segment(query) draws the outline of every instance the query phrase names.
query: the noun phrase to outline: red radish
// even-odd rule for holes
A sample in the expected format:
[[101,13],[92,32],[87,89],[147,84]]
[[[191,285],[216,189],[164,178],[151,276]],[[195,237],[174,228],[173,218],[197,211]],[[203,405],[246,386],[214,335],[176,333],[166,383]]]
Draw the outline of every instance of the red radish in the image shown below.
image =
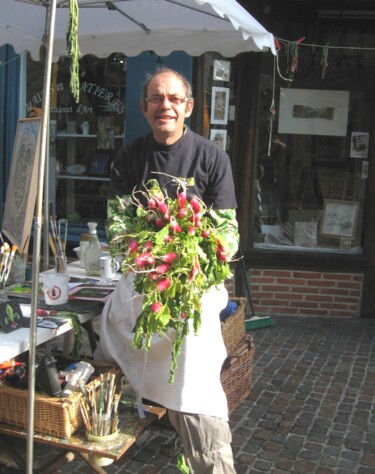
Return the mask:
[[194,234],[195,236],[196,230],[194,227],[190,226],[188,226],[188,234],[193,236]]
[[167,263],[163,263],[158,265],[157,266],[155,269],[156,273],[158,273],[160,275],[166,273],[170,269],[170,265]]
[[200,209],[200,204],[198,200],[194,198],[191,198],[189,202],[194,212],[195,213],[199,213],[201,208]]
[[165,291],[171,284],[171,280],[169,278],[165,278],[161,280],[156,284],[158,290],[161,291]]
[[155,260],[151,253],[147,252],[144,253],[136,257],[134,261],[136,266],[139,267],[143,267],[147,265],[152,265],[155,261]]
[[156,209],[157,204],[155,200],[156,199],[150,198],[148,201],[148,205],[150,209]]
[[163,238],[164,242],[168,243],[169,242],[173,239],[171,237],[168,233],[164,238],[164,240]]
[[164,262],[168,263],[172,263],[173,261],[177,256],[177,254],[175,253],[168,253],[161,257],[161,260]]
[[170,228],[172,232],[180,233],[182,231],[181,227],[175,219],[172,219],[170,222]]
[[130,254],[133,253],[137,252],[138,248],[138,242],[137,242],[134,240],[132,240],[129,244],[129,252]]
[[208,238],[210,235],[210,230],[208,229],[204,229],[202,232],[202,237],[204,238]]
[[186,319],[187,317],[187,313],[184,311],[182,311],[180,315],[181,319]]
[[181,192],[177,195],[179,207],[180,209],[184,208],[187,198],[186,192]]
[[158,207],[162,214],[165,214],[170,211],[169,210],[167,204],[163,201],[162,201],[158,203]]
[[155,222],[156,227],[160,228],[160,229],[164,227],[165,223],[164,225],[164,221],[160,218],[157,218]]
[[181,219],[187,216],[188,212],[188,209],[187,208],[183,208],[179,210],[176,216],[179,219]]
[[191,281],[196,277],[199,272],[199,263],[197,258],[195,257],[194,261],[194,265],[191,270],[189,277],[189,281]]
[[151,250],[153,246],[153,243],[150,241],[146,241],[143,246],[144,250]]
[[224,250],[217,249],[216,256],[217,254],[218,259],[224,262],[227,262],[228,260],[228,258]]
[[157,313],[160,312],[163,306],[162,305],[160,302],[156,302],[152,304],[151,309],[153,313]]

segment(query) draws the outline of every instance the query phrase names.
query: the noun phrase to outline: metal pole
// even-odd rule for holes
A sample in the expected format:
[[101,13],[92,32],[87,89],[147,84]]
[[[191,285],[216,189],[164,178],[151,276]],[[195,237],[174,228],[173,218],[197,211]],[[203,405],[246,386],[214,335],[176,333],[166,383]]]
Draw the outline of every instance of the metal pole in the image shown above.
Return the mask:
[[52,0],[47,7],[46,14],[47,50],[44,77],[44,89],[42,111],[41,136],[41,142],[39,158],[38,191],[36,206],[36,215],[34,225],[33,259],[32,266],[32,282],[31,305],[30,331],[29,344],[29,374],[28,397],[27,451],[26,454],[26,474],[32,474],[33,470],[33,450],[34,418],[35,386],[35,367],[36,331],[39,274],[42,225],[43,193],[44,175],[46,159],[49,122],[50,96],[51,71],[56,12],[56,0]]

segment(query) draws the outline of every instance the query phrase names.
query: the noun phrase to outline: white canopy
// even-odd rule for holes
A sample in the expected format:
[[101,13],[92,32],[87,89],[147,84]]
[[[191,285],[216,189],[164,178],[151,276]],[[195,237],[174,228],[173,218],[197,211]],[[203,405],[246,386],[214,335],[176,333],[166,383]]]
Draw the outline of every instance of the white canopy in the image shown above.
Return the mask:
[[[275,53],[274,37],[242,7],[234,0],[114,0],[110,1],[94,0],[78,0],[79,8],[79,46],[82,54],[93,54],[99,57],[104,57],[114,52],[121,52],[128,56],[135,56],[145,51],[153,51],[160,56],[165,56],[174,51],[184,51],[190,55],[197,56],[209,51],[217,52],[227,58],[242,52],[271,50]],[[34,60],[39,59],[39,49],[45,40],[46,24],[46,5],[51,2],[44,0],[1,0],[2,12],[0,18],[0,45],[7,43],[12,45],[17,53],[28,51]],[[53,55],[53,61],[66,54],[66,33],[69,13],[68,0],[57,0]]]

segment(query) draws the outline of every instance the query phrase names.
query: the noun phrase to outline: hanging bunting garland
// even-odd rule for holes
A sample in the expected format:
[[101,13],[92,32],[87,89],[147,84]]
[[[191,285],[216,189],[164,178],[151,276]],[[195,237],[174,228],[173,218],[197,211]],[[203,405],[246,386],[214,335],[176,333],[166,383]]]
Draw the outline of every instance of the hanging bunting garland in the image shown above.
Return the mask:
[[327,43],[323,48],[322,56],[321,61],[321,79],[324,80],[328,66],[328,57],[329,47],[329,43]]
[[271,156],[271,146],[272,142],[273,126],[276,116],[275,95],[275,84],[276,74],[277,54],[275,58],[274,56],[273,76],[272,91],[272,100],[270,108],[270,119],[269,134],[268,147],[268,151],[267,156]]

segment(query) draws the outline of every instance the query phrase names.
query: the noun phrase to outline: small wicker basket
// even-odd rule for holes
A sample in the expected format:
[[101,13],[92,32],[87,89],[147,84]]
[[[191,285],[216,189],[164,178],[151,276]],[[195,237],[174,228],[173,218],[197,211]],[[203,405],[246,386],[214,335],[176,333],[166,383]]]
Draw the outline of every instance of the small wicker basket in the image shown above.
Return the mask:
[[249,395],[251,390],[253,363],[255,349],[252,337],[249,335],[245,335],[242,340],[231,354],[228,355],[222,367],[221,378],[221,382],[228,401],[228,409],[229,413],[233,412]]
[[[67,398],[55,398],[39,393],[35,393],[34,414],[34,430],[39,433],[52,435],[61,438],[68,438],[79,428],[84,425],[79,405],[79,400],[83,395],[79,392],[75,392]],[[0,421],[22,428],[27,428],[28,412],[28,391],[5,386],[0,386]],[[118,367],[100,366],[95,365],[96,369],[101,373],[111,372],[116,375],[116,383],[121,377],[121,372]],[[99,383],[99,377],[88,384],[88,387],[95,386]]]
[[221,327],[223,338],[228,354],[229,354],[233,351],[243,338],[245,334],[245,308],[247,300],[243,297],[231,297],[230,300],[237,303],[237,310],[232,315],[228,316],[225,320],[221,322]]

